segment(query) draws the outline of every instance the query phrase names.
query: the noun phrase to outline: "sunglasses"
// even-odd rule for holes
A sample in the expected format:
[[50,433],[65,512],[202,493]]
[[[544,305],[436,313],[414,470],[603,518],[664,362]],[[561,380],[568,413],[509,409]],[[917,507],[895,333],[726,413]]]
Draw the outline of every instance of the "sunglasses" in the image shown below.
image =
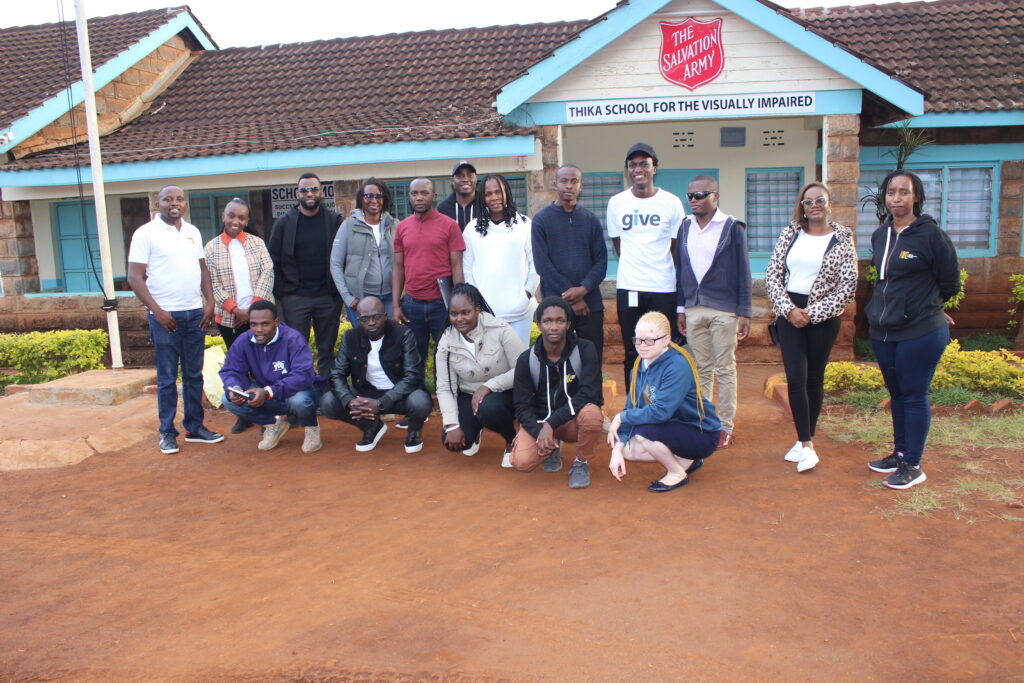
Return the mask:
[[383,194],[365,193],[361,196],[366,200],[380,200],[383,198]]
[[297,194],[315,194],[321,192],[321,187],[317,186],[318,187],[313,187],[297,188]]
[[632,340],[635,346],[652,346],[658,341],[667,337],[667,335],[663,335],[656,338],[651,339],[647,338],[635,337]]
[[808,199],[801,200],[800,204],[805,207],[811,207],[816,204],[820,206],[824,206],[828,201],[827,197],[821,196],[812,200]]
[[697,192],[690,192],[686,193],[686,197],[690,200],[702,200],[706,198],[712,194],[716,194],[716,191],[701,191]]

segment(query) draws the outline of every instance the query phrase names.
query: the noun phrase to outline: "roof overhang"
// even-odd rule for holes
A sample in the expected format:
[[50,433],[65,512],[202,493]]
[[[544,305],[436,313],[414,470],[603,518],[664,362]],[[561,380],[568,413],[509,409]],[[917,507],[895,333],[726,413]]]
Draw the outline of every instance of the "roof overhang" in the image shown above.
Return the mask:
[[[891,105],[913,116],[924,114],[924,94],[845,48],[823,37],[798,21],[782,8],[760,0],[712,0],[724,9],[742,18],[847,78]],[[496,107],[499,114],[508,115],[582,62],[668,4],[670,0],[628,0],[585,29],[574,39],[554,51],[552,55],[534,65],[523,75],[503,87],[496,98]]]
[[[157,29],[99,67],[94,69],[94,87],[97,91],[115,79],[178,33],[187,30],[204,49],[214,50],[218,47],[189,11],[182,11],[172,17]],[[9,151],[84,101],[84,87],[80,78],[69,87],[63,89],[18,119],[0,133],[0,154]]]

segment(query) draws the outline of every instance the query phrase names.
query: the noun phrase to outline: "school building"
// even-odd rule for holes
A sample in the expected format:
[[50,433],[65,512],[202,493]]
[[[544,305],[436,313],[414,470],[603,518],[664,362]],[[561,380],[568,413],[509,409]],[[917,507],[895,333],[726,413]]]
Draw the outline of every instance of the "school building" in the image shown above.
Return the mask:
[[[370,175],[386,180],[395,192],[398,217],[408,214],[404,193],[411,177],[433,177],[440,199],[449,192],[452,161],[471,159],[481,174],[501,172],[511,179],[519,206],[531,215],[551,200],[554,171],[564,162],[586,171],[582,203],[603,218],[608,197],[629,186],[623,172],[625,150],[639,140],[655,146],[661,160],[655,183],[681,196],[694,174],[710,174],[720,181],[722,209],[747,222],[753,273],[759,278],[802,184],[820,178],[832,188],[835,220],[855,228],[864,255],[877,218],[861,200],[894,165],[895,124],[905,120],[934,140],[905,163],[925,179],[928,211],[950,235],[970,276],[965,306],[956,315],[958,332],[1006,327],[1009,274],[1024,272],[1021,219],[1024,178],[1024,7],[1019,0],[947,0],[790,11],[766,0],[625,0],[595,20],[395,34],[222,50],[186,6],[100,18],[89,21],[115,274],[122,290],[132,230],[149,219],[156,190],[173,182],[188,191],[191,221],[210,239],[219,229],[219,212],[232,196],[247,197],[262,232],[292,204],[296,177],[309,169],[319,174],[339,212],[352,208],[359,182]],[[88,157],[85,133],[74,26],[48,25],[0,29],[0,276],[0,331],[103,325]],[[740,354],[747,359],[774,358],[765,330],[771,308],[757,286],[756,320]],[[128,360],[145,361],[148,338],[133,296],[124,295]],[[835,356],[849,355],[854,325],[851,311]],[[617,263],[612,258],[605,287],[612,294]]]

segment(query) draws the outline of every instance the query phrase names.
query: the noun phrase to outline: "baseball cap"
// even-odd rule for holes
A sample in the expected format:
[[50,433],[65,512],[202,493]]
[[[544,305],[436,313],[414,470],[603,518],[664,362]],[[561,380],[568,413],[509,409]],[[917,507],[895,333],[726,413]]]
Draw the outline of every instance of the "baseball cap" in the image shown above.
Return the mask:
[[641,153],[651,157],[656,165],[658,164],[658,158],[656,153],[653,148],[649,144],[641,142],[637,142],[627,151],[626,160],[628,161],[630,157],[637,153]]
[[466,160],[461,160],[454,165],[452,169],[452,175],[454,175],[464,166],[468,166],[473,173],[478,173],[474,165]]

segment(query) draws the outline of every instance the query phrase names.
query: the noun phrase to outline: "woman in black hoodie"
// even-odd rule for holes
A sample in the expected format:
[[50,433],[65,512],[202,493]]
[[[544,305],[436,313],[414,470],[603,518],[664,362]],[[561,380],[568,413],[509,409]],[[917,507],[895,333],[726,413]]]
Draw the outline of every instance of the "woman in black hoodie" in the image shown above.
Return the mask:
[[882,190],[890,218],[872,234],[872,261],[879,275],[866,311],[872,345],[890,396],[895,450],[887,457],[869,462],[869,469],[890,475],[882,482],[892,489],[907,489],[926,480],[920,462],[930,425],[929,390],[936,367],[949,341],[949,320],[943,310],[943,303],[960,291],[958,262],[953,244],[930,215],[921,213],[925,199],[923,185],[918,175],[898,169],[882,180]]

